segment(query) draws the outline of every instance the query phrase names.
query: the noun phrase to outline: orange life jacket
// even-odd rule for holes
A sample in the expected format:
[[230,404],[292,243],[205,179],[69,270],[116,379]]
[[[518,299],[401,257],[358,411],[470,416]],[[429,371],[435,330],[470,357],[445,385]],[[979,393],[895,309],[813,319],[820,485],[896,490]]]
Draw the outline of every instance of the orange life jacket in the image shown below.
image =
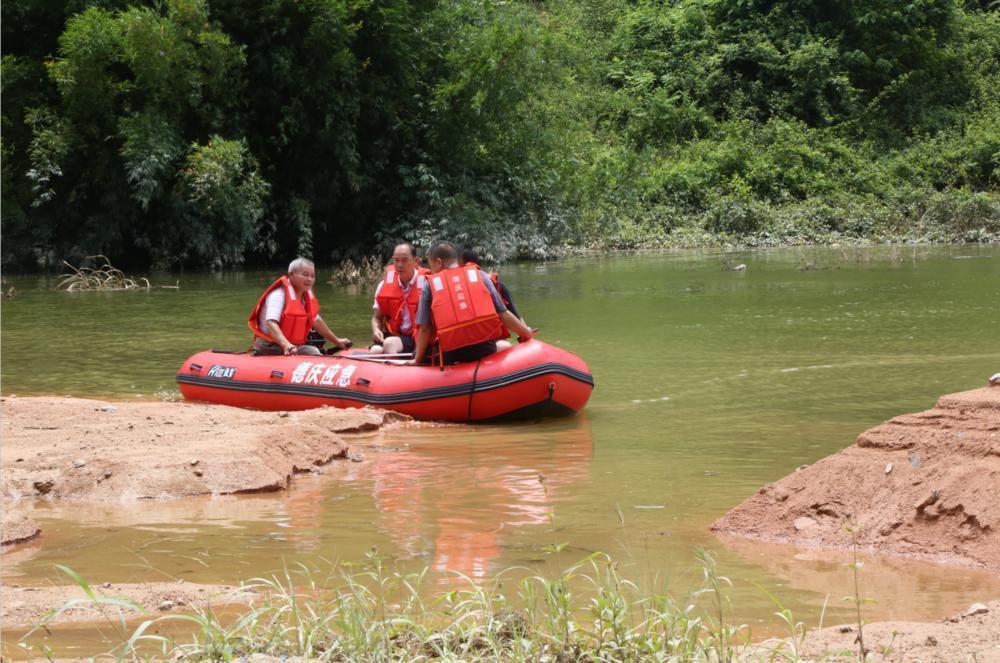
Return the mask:
[[431,308],[441,351],[445,352],[472,345],[501,338],[502,326],[488,289],[480,278],[480,271],[473,267],[455,267],[428,276],[428,285],[431,289],[432,303]]
[[296,295],[293,287],[286,276],[282,276],[264,291],[249,317],[248,324],[255,336],[272,343],[278,342],[265,330],[259,327],[259,315],[267,297],[274,289],[281,287],[285,288],[285,299],[284,306],[279,323],[280,329],[287,340],[294,345],[304,345],[319,313],[320,307],[317,299],[311,290],[307,291],[304,304]]
[[[498,295],[507,307],[510,308],[510,302],[503,295],[499,286],[499,277],[497,272],[489,272],[490,279]],[[501,320],[501,330],[500,334],[496,340],[504,340],[511,336],[511,332]],[[465,263],[465,267],[473,267],[478,270],[482,269],[477,263],[470,261]]]
[[417,268],[413,277],[416,281],[404,297],[404,291],[394,266],[390,265],[386,268],[385,277],[376,297],[376,301],[381,312],[385,315],[387,329],[393,335],[401,335],[404,307],[404,298],[406,307],[410,313],[411,327],[405,335],[414,336],[417,328],[416,321],[417,310],[428,270],[421,268]]

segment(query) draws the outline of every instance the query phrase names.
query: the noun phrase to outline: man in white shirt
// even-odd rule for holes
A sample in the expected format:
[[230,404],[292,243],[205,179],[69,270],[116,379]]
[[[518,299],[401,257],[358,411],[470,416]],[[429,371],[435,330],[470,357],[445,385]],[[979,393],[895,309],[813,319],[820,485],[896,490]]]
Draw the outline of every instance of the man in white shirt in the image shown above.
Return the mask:
[[313,328],[329,342],[342,349],[350,348],[350,339],[340,339],[327,325],[319,314],[319,304],[312,290],[315,280],[315,267],[311,260],[297,257],[289,266],[288,274],[272,284],[258,302],[247,323],[255,335],[253,350],[255,354],[263,355],[286,354],[300,354],[317,355],[322,354],[318,348],[307,343],[309,333]]
[[395,247],[392,258],[392,263],[387,269],[375,292],[371,323],[373,344],[371,351],[393,354],[402,353],[412,353],[415,348],[415,323],[416,311],[426,270],[421,268],[413,246],[408,243],[401,243]]

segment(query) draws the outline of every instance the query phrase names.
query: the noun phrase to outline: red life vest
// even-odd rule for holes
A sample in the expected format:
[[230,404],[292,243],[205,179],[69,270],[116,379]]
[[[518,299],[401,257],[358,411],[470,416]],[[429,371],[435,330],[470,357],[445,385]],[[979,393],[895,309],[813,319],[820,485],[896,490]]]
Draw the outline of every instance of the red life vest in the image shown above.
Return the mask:
[[[498,295],[506,306],[510,309],[510,302],[504,296],[499,286],[499,277],[497,272],[490,272],[489,275],[491,281]],[[504,340],[511,336],[511,332],[501,320],[501,330],[500,334],[496,340]],[[482,268],[475,262],[470,261],[465,263],[465,267],[473,267],[478,270]]]
[[[394,266],[390,265],[386,268],[385,277],[375,298],[380,311],[385,315],[387,329],[393,335],[401,335],[404,307],[404,290]],[[428,270],[421,268],[417,268],[413,277],[416,281],[405,296],[405,304],[410,313],[411,327],[405,335],[414,336],[417,327],[416,322],[417,310]]]
[[311,290],[306,292],[304,304],[296,295],[293,287],[286,276],[282,276],[264,291],[253,310],[248,320],[248,325],[253,332],[255,336],[272,343],[278,342],[265,330],[259,328],[259,316],[268,295],[277,288],[281,287],[285,288],[285,299],[284,306],[279,323],[280,329],[287,340],[294,345],[304,345],[319,313],[320,307],[317,299]]
[[432,303],[431,308],[441,351],[447,351],[501,338],[502,326],[488,289],[480,278],[480,271],[473,267],[455,267],[428,276],[428,285],[431,289]]

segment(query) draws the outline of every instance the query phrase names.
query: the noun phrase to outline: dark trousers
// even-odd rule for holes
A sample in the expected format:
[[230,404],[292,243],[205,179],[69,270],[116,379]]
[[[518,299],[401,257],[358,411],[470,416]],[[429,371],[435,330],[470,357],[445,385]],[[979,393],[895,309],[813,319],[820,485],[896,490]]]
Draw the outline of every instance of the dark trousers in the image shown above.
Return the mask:
[[487,341],[480,343],[467,346],[444,352],[442,360],[444,364],[461,363],[475,361],[494,353],[497,351],[497,346],[495,341]]

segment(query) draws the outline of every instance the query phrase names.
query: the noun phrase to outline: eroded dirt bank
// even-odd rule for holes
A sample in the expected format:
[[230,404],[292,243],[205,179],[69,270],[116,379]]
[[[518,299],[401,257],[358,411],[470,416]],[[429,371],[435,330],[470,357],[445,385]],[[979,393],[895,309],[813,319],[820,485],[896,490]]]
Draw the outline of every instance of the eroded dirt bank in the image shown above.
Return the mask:
[[35,521],[11,509],[6,504],[0,522],[0,545],[9,545],[28,542],[36,538],[40,533],[40,527]]
[[1000,430],[1000,385],[943,396],[931,410],[896,417],[861,434],[854,445],[765,487],[717,521],[711,529],[722,533],[768,541],[827,547],[851,547],[855,538],[861,549],[1000,571]]
[[2,399],[0,462],[3,468],[0,492],[4,501],[3,544],[26,540],[37,534],[37,526],[17,515],[16,504],[20,499],[75,499],[115,501],[284,490],[294,474],[313,470],[335,459],[357,458],[343,435],[374,430],[404,418],[400,415],[375,409],[345,410],[326,408],[302,412],[257,412],[219,406],[172,403],[111,403],[86,399],[43,397],[6,397]]

